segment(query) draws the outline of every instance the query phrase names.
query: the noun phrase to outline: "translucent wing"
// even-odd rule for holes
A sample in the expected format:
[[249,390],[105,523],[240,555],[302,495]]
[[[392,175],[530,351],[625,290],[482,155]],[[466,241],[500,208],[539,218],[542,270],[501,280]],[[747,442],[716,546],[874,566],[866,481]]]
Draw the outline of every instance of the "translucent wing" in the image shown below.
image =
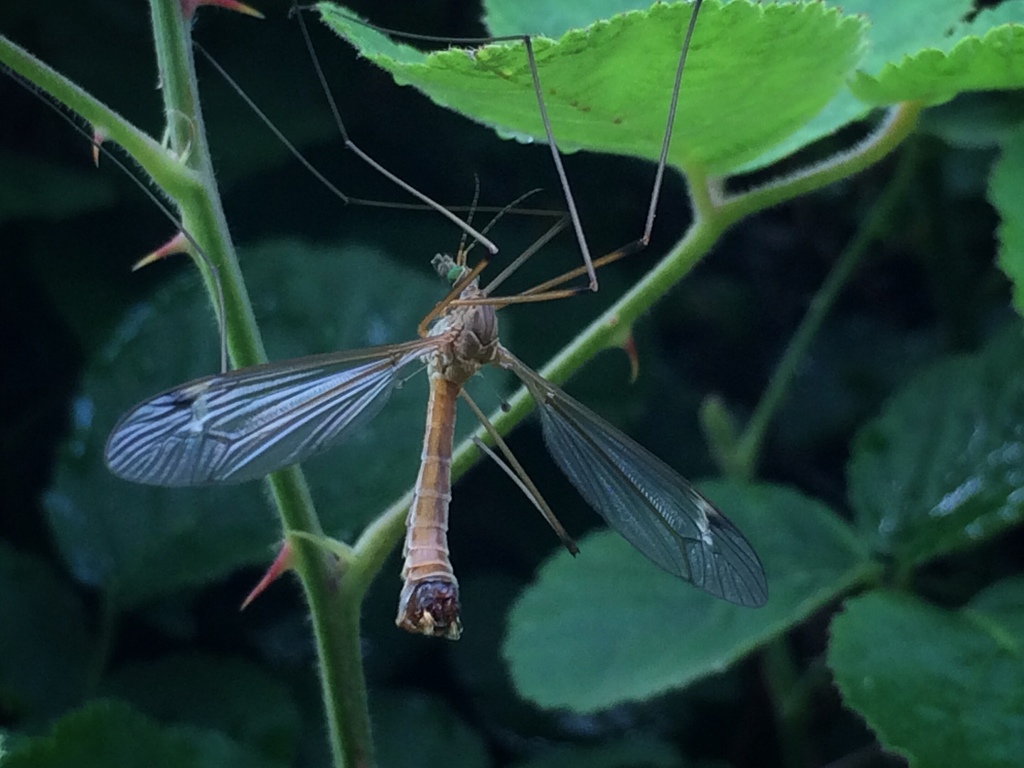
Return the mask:
[[238,370],[189,382],[138,404],[117,423],[106,443],[105,454],[107,465],[115,475],[134,482],[165,486],[187,486],[248,481],[301,461],[341,440],[349,432],[365,424],[381,410],[396,386],[399,372],[438,343],[433,338],[404,344],[283,361]]
[[538,403],[545,441],[554,460],[586,500],[624,538],[660,567],[717,597],[744,606],[757,607],[767,603],[767,584],[762,564],[745,538],[714,506],[665,463],[503,350],[504,363],[522,380]]

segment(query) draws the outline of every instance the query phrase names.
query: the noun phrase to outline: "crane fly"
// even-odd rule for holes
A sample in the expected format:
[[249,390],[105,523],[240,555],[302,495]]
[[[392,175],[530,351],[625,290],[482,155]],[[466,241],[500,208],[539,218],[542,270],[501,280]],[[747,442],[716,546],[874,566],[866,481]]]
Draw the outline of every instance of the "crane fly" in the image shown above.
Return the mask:
[[447,534],[451,486],[450,470],[457,399],[465,398],[507,460],[490,453],[530,496],[571,552],[576,548],[534,486],[463,386],[485,365],[512,371],[530,393],[538,406],[545,443],[557,466],[606,522],[656,565],[716,597],[742,606],[759,607],[768,600],[764,569],[748,541],[705,497],[662,461],[523,363],[499,342],[497,311],[508,304],[567,297],[581,290],[559,286],[585,273],[595,288],[594,269],[643,248],[650,235],[683,63],[700,0],[696,2],[681,56],[665,139],[644,237],[591,262],[575,217],[573,221],[587,264],[515,296],[495,297],[491,291],[565,223],[564,218],[485,288],[478,279],[487,259],[470,269],[462,246],[456,257],[436,255],[432,266],[451,284],[447,296],[420,322],[418,339],[409,342],[262,364],[191,381],[141,402],[120,419],[106,443],[105,458],[111,472],[129,481],[164,486],[192,486],[250,481],[302,461],[334,445],[369,422],[385,406],[394,391],[413,370],[425,366],[430,383],[422,458],[407,522],[400,603],[396,624],[409,631],[455,639],[460,635],[458,584],[449,557]]
[[637,549],[662,568],[717,597],[746,607],[764,605],[768,589],[760,561],[744,537],[712,504],[666,464],[523,363],[498,341],[497,307],[479,283],[480,265],[472,271],[451,256],[437,255],[433,266],[455,286],[433,322],[421,324],[421,338],[410,342],[271,363],[203,378],[176,387],[135,406],[114,427],[104,451],[109,470],[128,481],[167,486],[191,486],[252,480],[305,459],[341,441],[378,414],[409,370],[426,364],[429,388],[423,455],[408,519],[398,624],[406,630],[455,639],[459,636],[458,583],[451,566],[446,536],[451,495],[450,466],[457,399],[467,381],[488,364],[513,372],[538,404],[544,438],[552,457],[590,506]]

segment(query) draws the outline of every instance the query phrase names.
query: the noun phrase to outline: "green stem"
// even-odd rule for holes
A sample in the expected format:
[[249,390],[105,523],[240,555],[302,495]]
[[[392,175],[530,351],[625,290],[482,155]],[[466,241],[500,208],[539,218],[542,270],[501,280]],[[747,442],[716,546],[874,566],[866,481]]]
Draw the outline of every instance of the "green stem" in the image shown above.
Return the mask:
[[810,346],[839,295],[873,242],[886,228],[895,207],[904,199],[913,175],[913,151],[904,153],[892,178],[876,201],[854,237],[840,255],[828,276],[812,300],[806,314],[783,354],[729,461],[729,474],[748,480],[755,475],[765,434],[770,423],[784,399]]
[[808,765],[810,761],[807,752],[808,741],[805,737],[806,719],[805,699],[795,703],[791,699],[791,694],[797,687],[798,674],[796,664],[784,637],[779,637],[766,644],[763,655],[763,673],[766,683],[766,687],[772,699],[773,708],[779,728],[780,747],[783,754],[783,764],[794,767]]
[[11,41],[0,35],[0,62],[29,83],[87,121],[96,132],[120,145],[170,197],[176,198],[199,185],[195,175],[172,156],[158,142],[103,103]]
[[85,681],[84,692],[86,696],[94,696],[107,669],[113,648],[119,614],[116,598],[109,588],[103,592],[102,597],[100,619],[98,623],[93,651],[89,663]]
[[866,138],[849,150],[840,153],[827,160],[742,193],[724,198],[718,205],[718,213],[733,221],[772,206],[818,190],[832,183],[849,177],[875,164],[895,149],[914,129],[923,106],[917,102],[904,102],[890,110],[885,120]]
[[[151,0],[155,35],[172,147],[185,156],[202,181],[203,193],[181,201],[183,225],[203,244],[223,286],[228,351],[235,366],[244,368],[267,360],[227,227],[213,173],[200,107],[187,21],[181,17],[179,0]],[[310,611],[319,661],[320,678],[334,765],[363,766],[373,762],[365,679],[361,663],[359,601],[343,577],[340,587],[332,559],[306,538],[290,538],[295,553],[294,568],[302,584]],[[303,472],[296,466],[273,474],[267,479],[287,537],[292,531],[312,535],[323,535]],[[215,280],[200,263],[212,298],[217,296]]]

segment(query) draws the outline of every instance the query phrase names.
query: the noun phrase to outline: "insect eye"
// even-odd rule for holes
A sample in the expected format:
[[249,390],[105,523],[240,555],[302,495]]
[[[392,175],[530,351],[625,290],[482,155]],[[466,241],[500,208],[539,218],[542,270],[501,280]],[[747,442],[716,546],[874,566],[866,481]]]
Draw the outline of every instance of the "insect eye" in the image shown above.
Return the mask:
[[447,273],[446,278],[450,284],[455,285],[465,272],[466,268],[463,266],[456,265],[451,267]]

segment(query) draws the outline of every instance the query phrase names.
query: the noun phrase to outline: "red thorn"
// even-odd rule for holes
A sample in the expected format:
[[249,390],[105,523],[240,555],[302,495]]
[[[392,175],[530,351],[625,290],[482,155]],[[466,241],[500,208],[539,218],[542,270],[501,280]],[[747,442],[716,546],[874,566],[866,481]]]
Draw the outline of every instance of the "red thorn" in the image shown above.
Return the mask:
[[91,148],[93,161],[95,166],[98,167],[100,154],[100,146],[107,140],[107,134],[101,128],[94,128],[92,136],[92,141]]
[[245,610],[252,601],[258,596],[274,581],[284,573],[292,568],[294,556],[290,543],[285,542],[272,563],[261,579],[251,591],[240,606],[240,610]]
[[169,241],[159,248],[140,259],[132,267],[132,271],[136,271],[168,256],[188,252],[188,242],[182,233],[178,232]]
[[257,18],[262,19],[264,18],[263,14],[256,10],[236,0],[180,0],[183,16],[187,21],[192,18],[198,7],[203,6],[217,6]]
[[625,352],[629,360],[631,373],[630,376],[630,383],[635,383],[638,377],[639,371],[639,364],[638,353],[632,333],[630,331],[620,344],[620,348]]

